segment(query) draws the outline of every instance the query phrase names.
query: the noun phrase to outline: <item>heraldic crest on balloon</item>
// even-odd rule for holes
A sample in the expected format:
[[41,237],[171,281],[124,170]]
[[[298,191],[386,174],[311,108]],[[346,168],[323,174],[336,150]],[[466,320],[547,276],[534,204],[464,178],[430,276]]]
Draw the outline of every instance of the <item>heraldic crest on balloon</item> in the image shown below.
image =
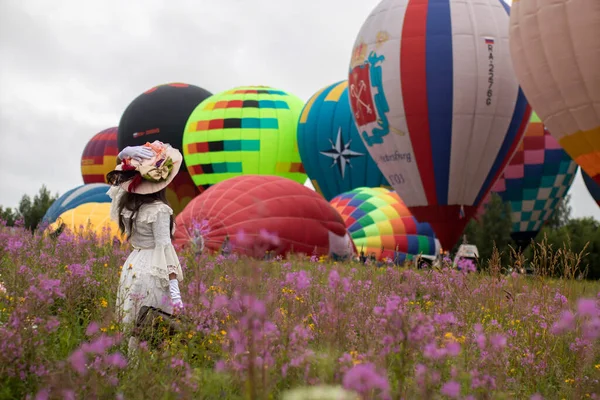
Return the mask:
[[[367,44],[361,41],[353,50],[349,80],[350,99],[357,127],[365,143],[370,147],[375,144],[383,144],[383,137],[389,134],[390,128],[386,113],[390,111],[383,88],[382,70],[381,65],[385,60],[384,56],[372,51],[367,55]],[[388,35],[384,32],[378,32],[377,37],[377,47],[387,41]]]

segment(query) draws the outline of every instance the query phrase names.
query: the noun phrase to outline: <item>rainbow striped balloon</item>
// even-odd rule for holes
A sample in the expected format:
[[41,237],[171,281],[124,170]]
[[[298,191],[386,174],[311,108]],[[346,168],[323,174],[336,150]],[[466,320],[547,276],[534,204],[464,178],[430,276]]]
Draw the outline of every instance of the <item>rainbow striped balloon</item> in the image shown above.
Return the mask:
[[[512,230],[512,238],[521,246],[526,247],[537,234],[556,209],[560,200],[566,195],[574,179],[578,166],[561,147],[544,126],[537,114],[533,113],[522,142],[503,173],[493,187],[491,192],[497,193],[504,202],[508,202],[511,208]],[[480,213],[484,213],[484,207],[489,201],[489,194],[480,209]]]
[[303,184],[307,178],[301,162],[296,139],[298,119],[304,104],[301,99],[286,92],[265,86],[239,87],[211,96],[198,105],[187,121],[183,138],[183,154],[187,168],[194,182],[201,191],[218,182],[240,175],[273,175],[285,177]]
[[342,194],[332,199],[330,203],[341,215],[356,246],[358,252],[364,252],[366,256],[374,255],[379,259],[389,258],[400,264],[418,254],[434,255],[436,251],[435,235],[429,223],[420,223],[413,217],[404,203],[397,193],[384,188],[370,188],[362,187]]
[[113,127],[104,130],[93,136],[84,149],[81,159],[81,171],[84,183],[88,184],[95,183],[106,183],[106,174],[115,168],[116,164],[117,156],[119,152],[117,142],[118,127]]

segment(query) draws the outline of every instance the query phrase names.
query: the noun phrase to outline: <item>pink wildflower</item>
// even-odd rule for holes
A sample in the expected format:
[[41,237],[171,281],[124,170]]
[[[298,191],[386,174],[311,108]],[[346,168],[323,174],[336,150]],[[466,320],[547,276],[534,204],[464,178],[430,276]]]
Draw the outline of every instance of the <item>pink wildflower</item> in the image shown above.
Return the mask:
[[459,383],[455,381],[448,381],[443,385],[441,389],[441,393],[446,396],[453,398],[458,398],[460,395],[460,390],[461,388]]

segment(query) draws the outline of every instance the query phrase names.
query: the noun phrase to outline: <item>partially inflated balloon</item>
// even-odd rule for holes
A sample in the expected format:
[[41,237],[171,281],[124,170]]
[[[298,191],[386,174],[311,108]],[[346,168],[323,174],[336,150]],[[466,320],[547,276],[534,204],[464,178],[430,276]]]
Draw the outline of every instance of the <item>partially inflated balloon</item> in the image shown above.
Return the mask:
[[[128,146],[134,146],[157,140],[170,144],[182,152],[182,140],[187,120],[196,106],[209,97],[211,93],[199,87],[183,83],[172,83],[157,86],[150,89],[140,95],[132,101],[124,112],[119,123],[118,143],[119,151]],[[191,186],[191,180],[184,162],[178,174],[177,182],[173,181],[167,188],[167,196],[171,201],[171,205],[175,214],[181,212],[190,199],[199,193]],[[191,196],[190,190],[194,190],[195,195]]]
[[436,251],[435,235],[429,223],[420,223],[413,217],[404,203],[396,193],[384,188],[358,188],[340,195],[331,200],[331,204],[340,214],[344,220],[358,251],[363,252],[367,256],[374,254],[379,259],[389,258],[400,264],[418,254],[435,255]]
[[108,195],[107,192],[110,187],[110,185],[102,183],[95,183],[82,185],[68,191],[54,201],[47,211],[41,221],[49,224],[53,222],[62,214],[83,204],[90,203],[111,203],[111,199]]
[[110,203],[101,203],[92,202],[82,204],[74,208],[68,210],[59,215],[57,219],[49,226],[49,232],[54,232],[58,229],[68,231],[74,234],[85,234],[89,232],[95,233],[97,238],[111,240],[114,236],[123,241],[124,236],[119,230],[118,223],[110,219]]
[[429,0],[384,0],[379,3],[365,22],[357,36],[350,64],[349,79],[350,102],[361,138],[385,177],[419,221],[430,223],[444,248],[452,248],[460,236],[466,224],[501,172],[521,139],[530,114],[530,110],[512,69],[508,46],[508,6],[500,0]]
[[349,103],[347,81],[342,81],[326,87],[320,90],[309,99],[301,114],[298,126],[298,147],[304,168],[316,190],[329,200],[341,193],[360,187],[372,187],[389,186],[388,182],[378,169],[377,165],[367,151],[359,135],[355,125]]
[[[577,164],[573,161],[544,127],[537,115],[533,113],[522,142],[503,173],[490,192],[496,192],[504,202],[508,202],[511,208],[512,230],[511,236],[520,247],[526,247],[537,235],[547,220],[551,217],[571,186],[578,168]],[[489,194],[484,203],[489,202]],[[481,205],[482,213],[485,206]]]
[[93,136],[84,149],[81,160],[81,170],[84,183],[88,184],[93,183],[106,183],[106,174],[115,168],[117,161],[117,156],[119,152],[117,144],[117,139],[118,127],[112,127],[104,130]]
[[235,88],[210,97],[197,107],[188,119],[183,140],[183,153],[189,173],[197,186],[201,191],[216,183],[235,176],[251,174],[282,176],[303,184],[307,178],[303,168],[297,146],[297,121],[304,103],[299,98],[284,91],[264,86],[236,87]]
[[600,206],[600,184],[596,183],[592,178],[583,171],[582,170],[582,174],[583,180],[590,194],[596,203]]
[[219,251],[227,240],[236,252],[262,258],[267,250],[273,254],[302,253],[310,255],[335,255],[341,257],[351,256],[355,250],[342,218],[331,205],[317,193],[294,181],[282,177],[262,175],[245,175],[232,178],[214,185],[190,202],[186,208],[176,219],[175,244],[185,246],[197,239],[198,226],[204,225],[206,231],[202,236],[205,248],[211,251]]
[[587,174],[600,184],[600,0],[513,0],[510,21],[510,48],[514,68],[528,100],[552,135]]

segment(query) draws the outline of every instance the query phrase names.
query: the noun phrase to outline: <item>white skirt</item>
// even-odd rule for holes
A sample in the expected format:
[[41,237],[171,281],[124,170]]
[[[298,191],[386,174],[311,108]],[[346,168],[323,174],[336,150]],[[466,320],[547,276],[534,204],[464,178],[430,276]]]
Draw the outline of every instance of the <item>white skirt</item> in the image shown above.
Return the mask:
[[152,306],[171,314],[173,310],[168,286],[161,285],[160,279],[150,274],[151,267],[154,251],[154,249],[134,249],[123,264],[121,273],[116,302],[117,319],[124,324],[135,322],[141,306]]

